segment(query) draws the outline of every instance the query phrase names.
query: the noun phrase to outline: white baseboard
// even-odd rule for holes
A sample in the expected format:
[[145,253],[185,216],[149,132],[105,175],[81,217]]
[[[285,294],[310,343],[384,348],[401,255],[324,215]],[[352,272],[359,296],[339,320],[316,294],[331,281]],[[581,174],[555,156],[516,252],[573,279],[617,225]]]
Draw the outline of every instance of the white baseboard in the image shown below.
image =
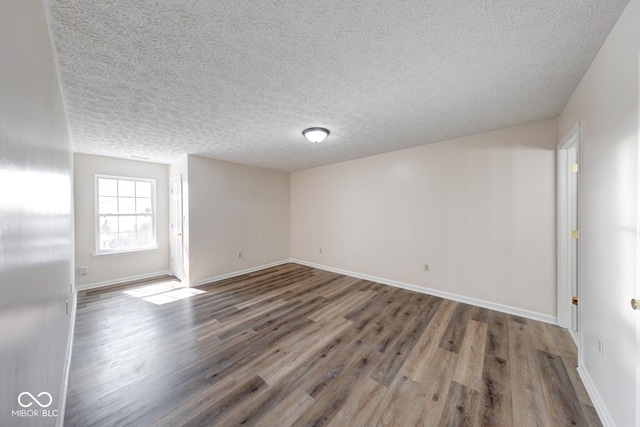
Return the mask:
[[275,262],[258,266],[245,269],[238,271],[233,272],[196,281],[189,284],[189,287],[195,287],[205,285],[214,282],[238,276],[277,266],[292,262],[291,258]]
[[604,427],[615,427],[616,425],[601,396],[587,370],[583,365],[579,365],[577,370],[588,394]]
[[[307,266],[376,282],[421,293],[440,297],[464,303],[474,305],[547,323],[556,324],[558,319],[554,316],[483,300],[464,296],[443,291],[414,285],[402,282],[341,269],[292,258],[228,273],[203,279],[190,283],[188,287],[195,287],[257,271],[291,262]],[[122,278],[79,286],[76,291],[88,290],[118,284],[148,279],[172,274],[170,271],[160,271],[147,274]]]
[[82,291],[104,287],[114,285],[150,279],[158,277],[167,276],[171,276],[172,272],[168,270],[164,271],[161,271],[145,274],[135,276],[125,277],[99,282],[77,286],[76,291]]
[[372,281],[421,293],[435,296],[481,307],[547,323],[553,324],[557,324],[557,318],[553,316],[492,302],[464,296],[451,293],[439,290],[432,289],[393,280],[368,275],[336,268],[296,259],[292,259],[289,261],[299,264],[340,274]]
[[73,340],[75,328],[75,322],[77,306],[77,293],[75,290],[71,293],[70,320],[69,332],[68,336],[65,362],[63,370],[63,376],[59,402],[58,415],[56,422],[56,427],[62,427],[64,423],[64,417],[65,413],[68,387],[68,384],[73,346]]

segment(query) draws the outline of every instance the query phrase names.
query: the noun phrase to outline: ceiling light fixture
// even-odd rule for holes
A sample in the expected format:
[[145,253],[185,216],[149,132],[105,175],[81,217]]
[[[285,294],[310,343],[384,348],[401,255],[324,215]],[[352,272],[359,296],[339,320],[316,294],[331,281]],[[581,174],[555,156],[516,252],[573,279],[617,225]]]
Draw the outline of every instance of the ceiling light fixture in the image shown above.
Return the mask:
[[318,127],[310,127],[312,128],[305,129],[302,133],[309,141],[315,143],[319,143],[325,140],[325,139],[330,133],[329,129]]

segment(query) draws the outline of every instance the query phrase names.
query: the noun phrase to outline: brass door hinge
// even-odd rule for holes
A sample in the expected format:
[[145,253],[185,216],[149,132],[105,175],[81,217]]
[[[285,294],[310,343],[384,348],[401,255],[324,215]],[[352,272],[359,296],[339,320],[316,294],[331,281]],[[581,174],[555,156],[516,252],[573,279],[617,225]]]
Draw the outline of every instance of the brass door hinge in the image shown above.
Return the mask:
[[576,306],[578,306],[578,297],[572,297],[572,304]]
[[574,229],[571,233],[571,238],[577,240],[579,237],[579,231],[575,230]]
[[579,169],[578,163],[573,163],[571,167],[572,172],[576,173],[580,170]]

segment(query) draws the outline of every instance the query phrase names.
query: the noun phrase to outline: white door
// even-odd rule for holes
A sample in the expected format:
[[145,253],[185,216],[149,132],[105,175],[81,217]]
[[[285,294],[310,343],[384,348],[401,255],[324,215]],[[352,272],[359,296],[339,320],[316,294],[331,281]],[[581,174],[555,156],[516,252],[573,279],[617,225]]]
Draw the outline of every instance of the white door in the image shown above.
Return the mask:
[[558,325],[568,329],[579,347],[579,305],[573,304],[574,299],[579,303],[579,147],[580,127],[576,125],[567,135],[558,146],[557,156],[558,198],[557,208],[558,212],[557,227],[558,283]]
[[183,230],[182,199],[182,182],[181,175],[171,178],[170,193],[170,217],[171,227],[170,231],[171,235],[171,270],[173,275],[179,279],[183,280],[183,238],[182,234]]
[[[636,293],[633,299],[636,300],[635,308],[636,312],[636,396],[640,398],[640,304],[640,273],[636,273]],[[640,272],[640,223],[639,221],[637,235],[637,260],[636,271]],[[636,425],[640,427],[640,403],[636,403]],[[640,192],[639,190],[638,200],[638,209],[640,209]],[[640,190],[640,179],[639,181],[639,188]]]
[[[569,209],[569,221],[572,237],[570,241],[570,266],[571,294],[572,298],[578,298],[578,236],[572,236],[575,232],[579,233],[578,220],[578,173],[576,170],[578,163],[577,147],[573,147],[567,150],[568,160],[570,172],[568,175],[568,184],[567,193]],[[571,325],[570,330],[574,335],[574,339],[578,331],[578,306],[572,303],[571,308]]]
[[[635,309],[639,311],[636,311],[636,392],[636,402],[640,399],[640,308],[638,305],[638,301],[640,301],[640,167],[639,167],[637,173],[638,173],[637,190],[637,207],[638,217],[636,227],[636,293],[631,297],[636,300]],[[638,156],[639,164],[640,166],[640,114],[638,115]],[[636,426],[640,426],[640,403],[636,403],[636,421]],[[640,50],[638,56],[638,63],[640,67]],[[639,100],[638,107],[638,112],[640,113],[640,102]]]
[[[636,279],[636,293],[634,297],[636,301],[635,307],[636,313],[636,396],[640,397],[640,304],[640,278],[637,272]],[[640,427],[640,403],[636,403],[636,425]],[[636,243],[638,247],[637,252],[637,258],[640,259],[640,244]],[[640,224],[637,235],[638,242],[640,242]],[[636,270],[640,272],[640,265],[637,260]],[[640,193],[639,195],[639,210],[640,208]]]

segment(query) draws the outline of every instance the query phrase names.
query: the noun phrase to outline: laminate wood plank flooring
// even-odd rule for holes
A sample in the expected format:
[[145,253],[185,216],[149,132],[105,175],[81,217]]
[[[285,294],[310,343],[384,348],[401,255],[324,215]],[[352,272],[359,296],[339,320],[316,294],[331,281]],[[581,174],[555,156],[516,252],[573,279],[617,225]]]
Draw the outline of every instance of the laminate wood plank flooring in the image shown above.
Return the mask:
[[164,281],[88,291],[79,294],[65,418],[65,426],[314,426],[600,426],[600,421],[576,372],[576,349],[568,333],[552,325],[291,263],[217,282],[194,289],[180,289],[176,282]]

